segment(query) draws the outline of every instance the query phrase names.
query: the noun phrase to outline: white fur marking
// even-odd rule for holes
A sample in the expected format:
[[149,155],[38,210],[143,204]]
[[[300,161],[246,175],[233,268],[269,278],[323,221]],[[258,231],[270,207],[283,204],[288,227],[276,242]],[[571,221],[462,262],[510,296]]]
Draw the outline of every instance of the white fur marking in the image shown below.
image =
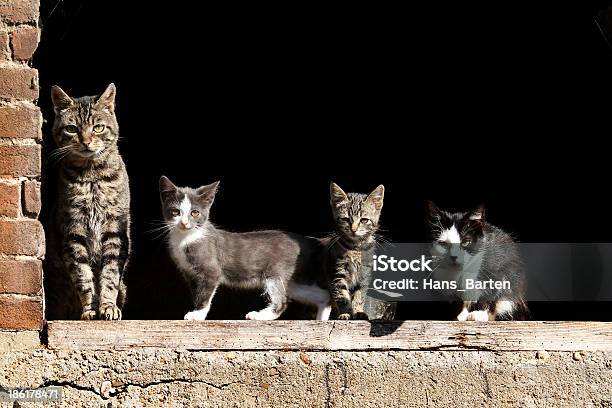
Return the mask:
[[317,311],[317,320],[327,321],[329,320],[332,308],[331,305],[328,305],[322,308],[319,307]]
[[181,216],[180,221],[185,227],[189,228],[190,224],[189,221],[189,217],[191,210],[191,203],[187,195],[185,195],[185,196],[180,204]]
[[514,302],[507,300],[501,300],[496,303],[495,310],[495,316],[499,316],[512,313],[515,307]]
[[467,316],[466,320],[471,321],[488,321],[489,319],[489,315],[488,311],[484,310],[479,310],[471,312],[470,312]]
[[204,321],[206,318],[209,311],[209,307],[199,310],[193,311],[188,313],[184,316],[184,320]]
[[276,313],[272,310],[272,306],[271,306],[259,311],[254,311],[250,312],[246,315],[246,319],[249,320],[275,320],[281,315]]
[[479,310],[468,312],[468,308],[471,303],[467,301],[463,303],[463,308],[461,312],[457,317],[457,321],[485,321],[494,320],[494,317],[489,314],[488,310]]
[[459,244],[461,243],[461,239],[455,225],[453,224],[451,228],[443,231],[438,239],[438,241],[445,242],[452,244]]
[[463,308],[461,312],[457,317],[457,320],[460,321],[466,321],[469,314],[468,309],[468,307],[466,303],[465,302]]
[[170,254],[177,264],[184,272],[191,272],[191,266],[187,260],[184,248],[198,240],[205,238],[206,235],[205,230],[198,228],[194,228],[190,230],[183,231],[176,227],[169,233],[169,240]]
[[214,297],[216,292],[216,288],[211,295],[209,300],[207,304],[202,309],[193,311],[188,313],[184,316],[184,320],[190,320],[201,321],[206,320],[207,315],[209,312],[211,306],[212,300]]

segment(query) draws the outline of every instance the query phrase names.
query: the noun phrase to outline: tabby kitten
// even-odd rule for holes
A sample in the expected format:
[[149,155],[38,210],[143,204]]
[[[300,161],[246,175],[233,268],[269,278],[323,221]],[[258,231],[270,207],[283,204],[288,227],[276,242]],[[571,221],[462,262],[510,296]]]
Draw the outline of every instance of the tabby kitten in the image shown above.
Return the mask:
[[89,319],[119,320],[122,316],[122,308],[126,299],[124,276],[130,253],[130,196],[127,172],[117,146],[119,128],[115,114],[115,86],[111,83],[100,96],[69,97],[59,86],[52,87],[51,94],[55,112],[55,119],[52,130],[54,140],[58,147],[55,154],[62,157],[57,188],[57,196],[47,230],[48,252],[45,285],[47,319]]
[[485,221],[485,210],[483,205],[472,211],[456,213],[440,210],[433,202],[428,202],[428,207],[433,239],[432,250],[435,268],[433,274],[437,280],[457,282],[457,287],[461,290],[465,289],[466,280],[471,279],[475,281],[508,281],[511,288],[499,290],[489,288],[459,292],[454,291],[452,296],[459,296],[462,304],[461,312],[456,318],[460,321],[473,320],[477,321],[500,320],[521,320],[528,317],[527,305],[524,299],[526,286],[524,270],[518,246],[509,234]]
[[262,310],[249,312],[245,318],[251,320],[275,320],[285,311],[289,299],[316,306],[318,319],[325,320],[329,317],[330,305],[329,292],[315,285],[304,283],[319,269],[323,247],[318,240],[280,231],[264,231],[241,233],[232,233],[216,228],[209,220],[210,210],[216,194],[219,182],[197,188],[177,187],[167,177],[162,176],[159,183],[164,219],[169,230],[168,241],[171,256],[192,289],[196,309],[184,315],[186,320],[205,320],[211,307],[211,302],[219,285],[243,288],[262,288],[269,299],[269,305]]
[[[336,184],[332,182],[330,188],[332,212],[336,223],[336,236],[328,243],[329,247],[326,272],[327,282],[338,319],[344,320],[353,319],[369,319],[365,309],[366,302],[376,302],[370,298],[366,298],[365,293],[370,283],[372,260],[376,245],[375,235],[378,229],[384,197],[384,186],[380,185],[368,195],[353,193],[346,193]],[[377,315],[370,318],[392,318],[393,313],[393,307],[388,308],[384,305],[377,305],[377,310],[371,310]],[[388,309],[387,316],[379,312],[384,309]]]

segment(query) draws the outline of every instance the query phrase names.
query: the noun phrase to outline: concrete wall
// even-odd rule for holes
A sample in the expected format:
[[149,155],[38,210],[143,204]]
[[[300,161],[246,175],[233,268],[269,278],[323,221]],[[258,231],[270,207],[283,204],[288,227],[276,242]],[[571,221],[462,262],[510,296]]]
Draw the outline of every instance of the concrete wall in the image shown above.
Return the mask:
[[[216,352],[177,350],[158,348],[142,348],[131,351],[53,351],[34,346],[38,341],[37,335],[22,332],[18,334],[0,333],[0,387],[34,387],[57,385],[64,387],[65,400],[56,406],[73,407],[245,407],[250,406],[273,407],[383,407],[402,406],[406,407],[445,406],[451,407],[500,406],[533,407],[612,407],[612,352],[549,352],[429,351],[349,352],[245,351]],[[23,407],[36,405],[23,403]]]

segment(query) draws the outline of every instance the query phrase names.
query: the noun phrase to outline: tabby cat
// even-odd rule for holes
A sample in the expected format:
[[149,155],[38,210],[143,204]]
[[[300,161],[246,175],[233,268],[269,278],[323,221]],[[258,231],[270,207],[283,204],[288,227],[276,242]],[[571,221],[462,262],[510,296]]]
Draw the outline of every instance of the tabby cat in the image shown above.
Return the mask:
[[[431,251],[435,262],[433,276],[439,281],[455,281],[460,291],[453,291],[452,297],[460,296],[461,311],[455,318],[460,321],[521,320],[527,318],[529,313],[525,300],[526,280],[518,244],[513,239],[511,235],[485,221],[485,210],[483,206],[467,212],[450,212],[439,209],[433,202],[428,202],[428,206],[433,242]],[[509,282],[511,290],[505,289],[500,290],[488,288],[481,290],[465,290],[466,279],[481,281]]]
[[249,320],[275,320],[284,312],[290,299],[317,307],[317,319],[328,320],[330,309],[329,292],[311,283],[304,283],[319,270],[323,247],[317,239],[281,231],[263,231],[240,233],[227,232],[214,226],[209,219],[211,207],[215,198],[219,182],[193,189],[188,187],[177,187],[167,177],[162,176],[159,183],[163,214],[168,232],[168,243],[171,256],[192,289],[195,309],[184,316],[185,320],[205,320],[211,307],[211,302],[219,285],[241,288],[262,288],[269,299],[269,305],[262,310],[249,312],[245,318]]
[[388,305],[365,296],[370,280],[373,256],[376,246],[376,238],[384,197],[384,186],[380,185],[368,195],[355,193],[346,193],[336,184],[332,182],[330,187],[331,203],[336,232],[334,236],[328,243],[327,265],[326,269],[327,285],[330,290],[336,316],[340,320],[373,318],[382,319],[389,319],[393,317],[395,305]]
[[58,85],[52,88],[51,94],[55,112],[55,119],[52,130],[54,141],[59,148],[52,154],[61,158],[56,199],[47,228],[48,247],[45,274],[46,311],[48,319],[89,319],[119,320],[122,316],[122,308],[126,300],[125,272],[130,254],[130,196],[127,172],[117,146],[119,128],[115,114],[115,86],[111,83],[100,96],[69,97]]

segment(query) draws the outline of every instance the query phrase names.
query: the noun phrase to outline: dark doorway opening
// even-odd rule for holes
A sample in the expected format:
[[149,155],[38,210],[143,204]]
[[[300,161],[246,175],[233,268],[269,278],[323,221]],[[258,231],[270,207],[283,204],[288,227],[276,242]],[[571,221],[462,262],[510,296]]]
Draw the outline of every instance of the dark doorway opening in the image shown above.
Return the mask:
[[[612,53],[594,20],[604,6],[494,5],[450,8],[433,5],[415,5],[408,9],[355,11],[321,10],[284,11],[279,15],[260,9],[192,11],[188,8],[149,3],[146,8],[120,1],[63,0],[42,3],[42,40],[34,60],[41,79],[41,104],[46,121],[45,155],[53,148],[48,129],[53,117],[48,94],[50,86],[57,83],[73,95],[97,94],[111,81],[117,84],[122,153],[131,178],[134,252],[128,278],[129,296],[126,319],[180,319],[190,306],[188,290],[168,258],[164,242],[146,233],[161,216],[156,182],[163,173],[180,184],[197,186],[221,179],[221,189],[211,217],[218,225],[236,231],[272,228],[319,236],[333,229],[328,202],[328,184],[333,179],[348,190],[367,192],[382,182],[388,188],[382,224],[388,239],[400,242],[419,242],[425,239],[423,200],[432,199],[442,206],[461,209],[485,202],[492,223],[515,234],[521,242],[605,242],[611,239],[606,151],[602,136],[608,134],[612,87]],[[610,306],[584,302],[532,304],[534,320],[610,320]],[[258,298],[256,293],[221,292],[215,298],[210,318],[240,318]],[[440,306],[403,304],[398,317],[408,319],[443,319]],[[44,167],[43,201],[51,201],[54,191],[53,167]]]

